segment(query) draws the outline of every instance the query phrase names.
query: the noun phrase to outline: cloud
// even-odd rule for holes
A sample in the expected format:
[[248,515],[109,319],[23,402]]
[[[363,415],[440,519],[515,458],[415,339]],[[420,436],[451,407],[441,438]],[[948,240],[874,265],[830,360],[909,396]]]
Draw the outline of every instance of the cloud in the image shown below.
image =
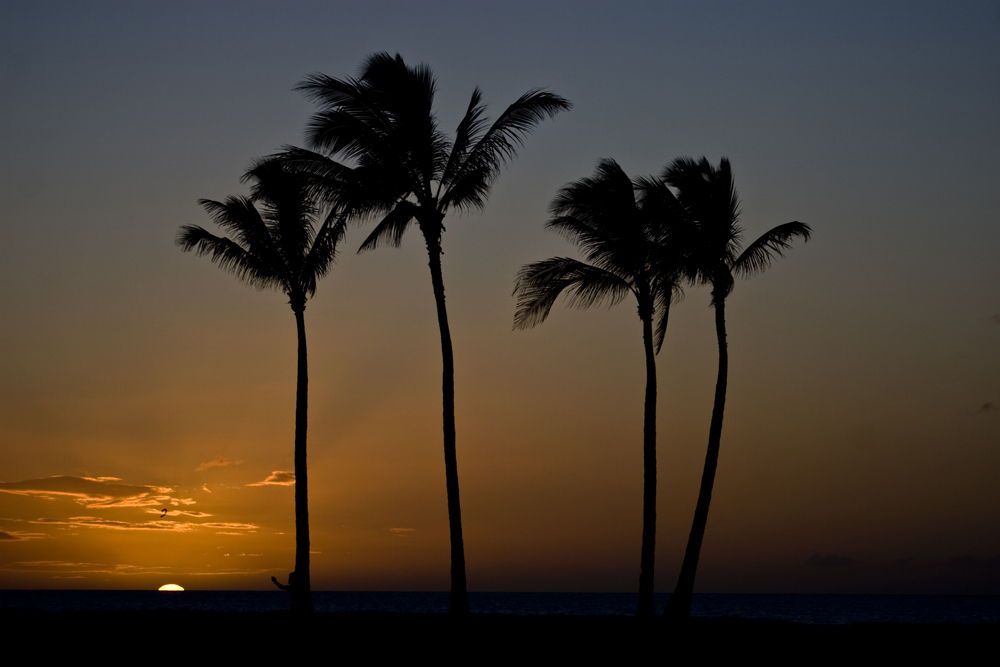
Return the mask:
[[[220,523],[212,523],[194,524],[200,527],[225,529],[234,530],[239,530],[249,532],[254,532],[260,527],[256,525],[251,524],[228,522],[222,522]],[[239,533],[230,533],[234,535]]]
[[230,534],[244,534],[248,532],[255,532],[260,527],[253,524],[208,522],[204,523],[188,522],[181,522],[163,519],[145,522],[135,522],[112,520],[95,517],[80,516],[66,519],[40,518],[29,522],[34,524],[64,526],[71,528],[99,528],[124,531],[152,531],[189,532],[200,529],[239,531]]
[[[194,518],[204,518],[212,516],[212,514],[198,511],[176,510],[170,509],[167,516],[186,516]],[[145,513],[158,515],[162,514],[162,509],[145,509]]]
[[33,573],[52,574],[54,578],[82,578],[78,575],[87,574],[132,574],[165,573],[169,572],[175,568],[161,566],[153,567],[143,567],[123,564],[117,565],[63,561],[24,561],[11,563],[0,568],[2,570],[26,573]]
[[171,566],[139,566],[128,564],[108,564],[81,562],[53,561],[26,561],[0,565],[0,570],[5,571],[23,573],[48,574],[53,578],[64,579],[85,578],[81,575],[93,574],[112,575],[137,575],[160,574],[168,576],[209,576],[261,574],[268,571],[264,569],[232,568],[222,568],[209,572],[191,571]]
[[991,402],[986,402],[978,409],[977,413],[991,413],[995,412],[1000,411],[1000,407],[995,404]]
[[849,567],[855,564],[854,559],[834,554],[826,556],[821,556],[817,553],[807,559],[804,564],[809,567],[831,568],[840,567]]
[[216,458],[209,461],[203,462],[195,469],[196,472],[200,472],[215,467],[223,467],[234,466],[242,464],[243,460],[236,460],[228,459],[221,455]]
[[294,472],[286,471],[273,471],[267,478],[260,482],[247,484],[248,487],[257,487],[269,485],[282,486],[290,486],[295,484],[295,479]]
[[40,533],[30,533],[19,531],[0,531],[0,541],[20,541],[34,539],[38,539],[48,537],[44,534]]
[[415,531],[415,528],[393,527],[387,529],[398,537],[409,537],[408,533]]
[[172,497],[173,488],[159,486],[118,484],[120,478],[110,477],[92,477],[54,476],[46,478],[16,482],[0,482],[0,492],[36,497],[48,500],[69,499],[90,509],[162,506],[168,504],[176,506],[195,504],[193,499],[185,499]]

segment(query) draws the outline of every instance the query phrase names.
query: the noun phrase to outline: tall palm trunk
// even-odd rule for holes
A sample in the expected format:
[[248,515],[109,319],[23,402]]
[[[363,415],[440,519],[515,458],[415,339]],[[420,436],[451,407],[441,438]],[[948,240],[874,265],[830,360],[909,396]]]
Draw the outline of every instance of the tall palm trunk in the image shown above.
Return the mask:
[[716,327],[719,350],[719,368],[711,421],[708,447],[694,519],[677,585],[667,605],[665,615],[674,619],[687,619],[690,614],[695,577],[705,530],[717,466],[721,437],[727,385],[728,361],[724,307],[724,297],[716,294],[722,290],[713,290]]
[[313,611],[310,586],[310,548],[308,506],[307,460],[307,422],[308,388],[307,351],[303,311],[304,305],[294,309],[296,320],[298,339],[297,381],[295,427],[294,465],[295,483],[295,503],[296,549],[294,580],[290,576],[292,611],[298,613],[309,613]]
[[467,591],[464,546],[462,528],[457,463],[454,394],[454,366],[452,346],[446,308],[441,263],[440,234],[435,230],[423,230],[429,256],[429,264],[440,332],[443,366],[442,388],[443,400],[443,427],[447,498],[451,548],[451,587],[450,610],[452,614],[466,614],[469,610]]
[[646,367],[646,382],[644,412],[643,462],[644,468],[643,518],[638,609],[636,614],[640,617],[649,617],[655,615],[654,596],[655,539],[656,525],[656,400],[657,394],[655,356],[653,345],[652,322],[652,308],[642,314],[643,333]]

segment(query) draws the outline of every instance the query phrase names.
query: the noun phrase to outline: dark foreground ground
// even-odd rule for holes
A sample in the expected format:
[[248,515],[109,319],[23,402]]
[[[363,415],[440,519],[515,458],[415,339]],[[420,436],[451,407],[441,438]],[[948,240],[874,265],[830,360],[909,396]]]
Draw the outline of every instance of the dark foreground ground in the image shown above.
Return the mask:
[[370,612],[319,614],[302,620],[285,613],[234,613],[181,611],[99,612],[47,612],[24,610],[1,610],[0,624],[5,654],[88,662],[87,657],[101,662],[126,660],[201,664],[209,660],[307,660],[328,663],[363,664],[394,660],[456,664],[560,664],[570,661],[593,662],[694,664],[705,660],[762,658],[775,663],[822,664],[835,660],[915,658],[970,662],[992,654],[1000,635],[1000,624],[966,625],[869,624],[828,626],[733,618],[695,619],[682,625],[668,625],[658,618],[648,623],[627,617],[473,615],[457,619],[445,615],[387,614]]

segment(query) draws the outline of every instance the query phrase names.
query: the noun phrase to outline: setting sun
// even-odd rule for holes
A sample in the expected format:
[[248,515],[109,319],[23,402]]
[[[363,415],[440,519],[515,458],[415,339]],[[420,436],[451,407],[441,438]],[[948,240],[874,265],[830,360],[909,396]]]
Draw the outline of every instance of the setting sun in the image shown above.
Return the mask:
[[157,591],[173,592],[177,592],[184,591],[184,588],[176,584],[166,584],[159,587]]

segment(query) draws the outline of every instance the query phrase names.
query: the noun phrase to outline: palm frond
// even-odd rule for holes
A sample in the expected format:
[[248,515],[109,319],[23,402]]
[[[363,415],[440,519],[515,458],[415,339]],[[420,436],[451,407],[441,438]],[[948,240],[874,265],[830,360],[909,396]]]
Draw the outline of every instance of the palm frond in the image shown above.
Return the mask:
[[486,108],[482,101],[482,92],[477,86],[473,92],[468,108],[456,131],[456,137],[447,163],[442,171],[439,189],[446,186],[452,182],[456,169],[465,162],[471,145],[478,141],[487,121],[483,116]]
[[411,202],[404,200],[398,203],[393,210],[384,217],[359,248],[358,253],[377,248],[380,245],[388,245],[392,247],[399,247],[404,233],[411,222],[416,212],[416,206]]
[[352,169],[320,153],[305,149],[285,145],[280,152],[253,160],[240,181],[251,184],[251,199],[258,200],[264,197],[262,182],[267,182],[269,174],[279,171],[289,174],[295,179],[303,195],[316,206],[322,206],[343,208],[347,186],[352,176]]
[[460,208],[482,208],[500,169],[516,155],[517,149],[523,146],[523,138],[542,120],[552,117],[560,111],[569,110],[572,106],[569,101],[559,96],[540,89],[533,89],[523,95],[506,109],[476,143],[460,166],[456,170],[440,206],[442,210],[452,206]]
[[313,75],[297,87],[322,107],[311,119],[307,127],[307,139],[312,146],[331,155],[355,161],[359,167],[379,172],[383,183],[391,183],[391,189],[400,191],[395,200],[411,193],[418,197],[433,198],[432,185],[446,167],[453,146],[438,128],[432,107],[436,86],[432,71],[425,65],[407,66],[398,53],[395,57],[383,52],[374,54],[365,61],[358,79],[339,80],[323,75]]
[[545,226],[562,235],[580,248],[588,262],[622,276],[629,275],[636,276],[643,271],[647,254],[647,236],[630,179],[612,159],[599,160],[594,177],[581,179],[563,186],[548,208],[554,215]]
[[304,259],[300,278],[304,294],[310,297],[315,294],[317,280],[326,275],[336,260],[338,245],[343,241],[346,234],[346,218],[334,209],[329,212],[320,229],[317,233]]
[[279,288],[286,287],[285,282],[272,264],[255,255],[229,238],[216,236],[198,226],[186,225],[181,227],[176,243],[184,251],[193,251],[200,256],[207,256],[224,270],[234,275],[237,279],[258,289]]
[[250,198],[230,196],[224,202],[202,199],[198,202],[209,214],[217,225],[233,235],[235,242],[257,256],[263,256],[275,252],[267,225]]
[[654,310],[656,318],[654,330],[654,345],[655,353],[659,354],[665,338],[671,304],[680,303],[684,297],[683,289],[679,282],[677,274],[673,275],[661,275],[653,290],[654,298]]
[[514,324],[515,329],[530,328],[544,321],[558,297],[565,291],[569,292],[569,307],[586,308],[604,303],[610,307],[618,303],[632,291],[631,287],[621,278],[598,267],[592,266],[571,258],[556,257],[524,266],[518,273],[514,291],[517,301]]
[[796,221],[792,221],[773,228],[762,235],[746,248],[732,264],[732,272],[742,277],[752,277],[761,273],[768,268],[776,256],[783,257],[785,251],[791,248],[791,240],[800,235],[805,243],[810,239],[811,231],[810,225]]
[[719,273],[721,266],[731,267],[739,254],[743,229],[739,224],[740,206],[729,160],[723,157],[717,169],[704,156],[698,160],[683,157],[676,159],[665,168],[661,179],[677,191],[677,200],[688,218],[697,230],[696,237],[691,244],[692,251],[689,263],[689,278],[696,283],[714,282],[713,275]]

